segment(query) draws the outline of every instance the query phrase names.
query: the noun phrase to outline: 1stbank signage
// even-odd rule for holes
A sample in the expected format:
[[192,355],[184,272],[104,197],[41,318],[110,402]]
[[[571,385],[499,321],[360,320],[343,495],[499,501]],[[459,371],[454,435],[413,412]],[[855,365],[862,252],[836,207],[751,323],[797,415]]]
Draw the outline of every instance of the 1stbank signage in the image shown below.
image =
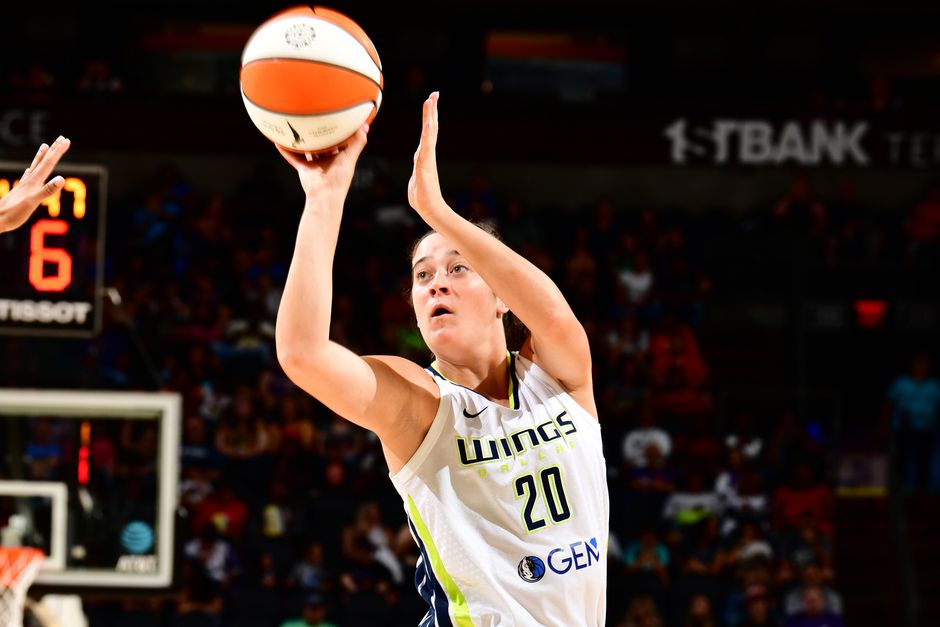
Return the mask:
[[662,131],[670,146],[670,161],[674,164],[704,164],[760,166],[835,166],[864,167],[879,166],[925,168],[940,165],[940,133],[888,131],[875,132],[866,121],[849,121],[841,120],[802,122],[794,121],[777,122],[759,119],[718,119],[696,124],[685,118],[678,118]]

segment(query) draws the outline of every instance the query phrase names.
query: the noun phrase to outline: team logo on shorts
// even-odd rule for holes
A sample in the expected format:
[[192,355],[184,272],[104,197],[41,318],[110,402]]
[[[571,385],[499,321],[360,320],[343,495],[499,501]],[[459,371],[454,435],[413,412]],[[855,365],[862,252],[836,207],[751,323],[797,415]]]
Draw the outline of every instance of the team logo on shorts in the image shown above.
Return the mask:
[[545,572],[545,564],[539,557],[533,556],[525,556],[519,563],[517,570],[519,575],[524,581],[532,583],[539,581],[543,576]]

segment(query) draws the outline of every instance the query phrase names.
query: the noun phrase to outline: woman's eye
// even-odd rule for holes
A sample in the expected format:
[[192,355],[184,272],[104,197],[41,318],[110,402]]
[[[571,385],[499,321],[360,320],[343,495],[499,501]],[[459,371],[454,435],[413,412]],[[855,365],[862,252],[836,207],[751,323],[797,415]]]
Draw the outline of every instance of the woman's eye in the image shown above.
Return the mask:
[[428,276],[428,272],[426,271],[420,271],[416,273],[416,278],[420,281],[421,281],[425,280]]
[[455,266],[454,266],[452,270],[453,273],[462,273],[467,271],[468,269],[465,265],[459,264]]

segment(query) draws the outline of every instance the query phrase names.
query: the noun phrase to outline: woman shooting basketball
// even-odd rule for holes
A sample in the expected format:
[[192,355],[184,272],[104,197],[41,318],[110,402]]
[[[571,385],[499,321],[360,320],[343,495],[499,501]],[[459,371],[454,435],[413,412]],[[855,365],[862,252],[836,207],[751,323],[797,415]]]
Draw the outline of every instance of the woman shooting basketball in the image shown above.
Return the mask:
[[[337,156],[310,162],[281,149],[282,154],[297,170],[307,198],[278,315],[276,335],[278,356],[287,376],[338,414],[379,435],[393,482],[402,497],[413,535],[422,551],[415,584],[431,608],[421,625],[601,625],[605,624],[608,517],[606,475],[592,386],[590,353],[586,334],[557,287],[544,273],[489,234],[454,213],[442,199],[436,163],[438,121],[436,93],[424,102],[422,133],[408,190],[409,202],[433,231],[419,242],[412,257],[412,300],[420,331],[436,360],[427,368],[395,356],[358,356],[329,339],[333,260],[345,198],[367,135],[364,127]],[[510,310],[528,327],[530,335],[518,353],[509,353],[502,319]]]

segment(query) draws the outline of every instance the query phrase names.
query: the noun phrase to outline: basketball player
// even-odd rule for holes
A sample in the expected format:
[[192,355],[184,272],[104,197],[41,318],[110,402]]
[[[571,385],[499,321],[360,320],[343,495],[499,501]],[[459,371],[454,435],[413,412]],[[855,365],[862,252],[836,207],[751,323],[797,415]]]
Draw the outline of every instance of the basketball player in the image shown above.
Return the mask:
[[40,146],[30,166],[24,171],[19,183],[0,199],[0,233],[12,230],[22,225],[42,202],[62,189],[65,181],[60,175],[47,182],[46,180],[70,146],[70,139],[59,136],[50,147],[44,143]]
[[[413,254],[411,296],[420,332],[436,359],[427,369],[397,356],[359,356],[329,340],[332,264],[345,198],[368,130],[365,126],[338,155],[310,162],[281,150],[298,172],[307,197],[275,329],[279,359],[288,376],[338,414],[378,434],[394,484],[403,499],[412,533],[421,551],[415,582],[430,608],[421,625],[499,626],[601,626],[605,622],[608,519],[609,505],[600,433],[592,387],[590,352],[586,334],[557,287],[545,274],[485,231],[455,214],[443,199],[436,170],[437,92],[424,102],[422,133],[408,190],[410,204],[434,231],[419,241]],[[502,319],[512,310],[531,332],[518,354],[509,352]]]

